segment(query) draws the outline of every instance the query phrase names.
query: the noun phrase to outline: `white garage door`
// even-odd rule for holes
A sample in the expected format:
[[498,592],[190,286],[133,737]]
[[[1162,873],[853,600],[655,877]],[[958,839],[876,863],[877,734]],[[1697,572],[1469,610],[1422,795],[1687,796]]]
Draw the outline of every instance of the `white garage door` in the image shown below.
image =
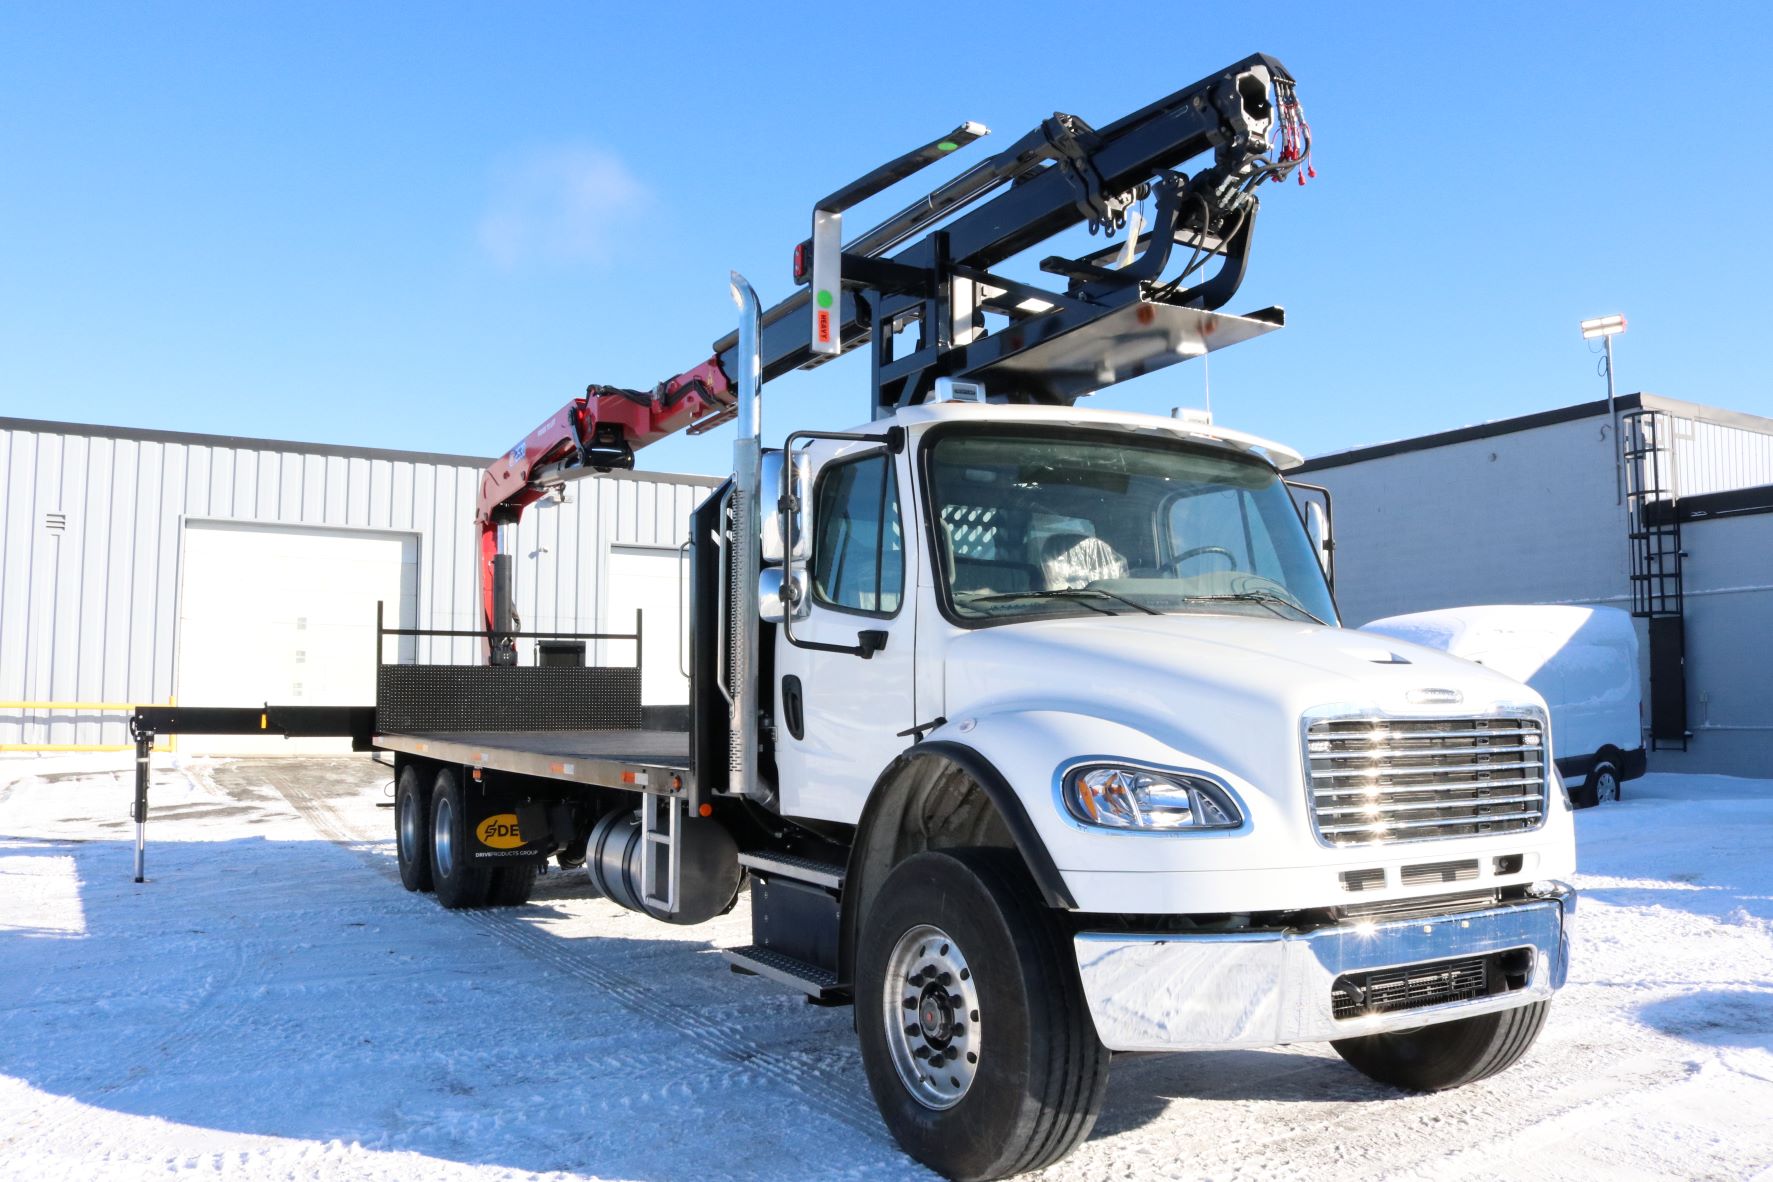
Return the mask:
[[[374,702],[376,603],[384,602],[386,626],[409,626],[416,619],[418,538],[408,534],[270,526],[257,523],[188,522],[184,531],[184,561],[178,623],[177,694],[180,705],[250,706],[267,702],[300,705],[368,705]],[[349,740],[288,740],[265,737],[189,737],[179,739],[180,751],[279,754],[349,750]],[[388,659],[396,657],[390,640]]]
[[[607,573],[608,585],[604,629],[611,632],[633,632],[636,610],[643,612],[642,702],[648,705],[688,704],[689,687],[680,665],[683,650],[682,581],[680,566],[687,567],[677,550],[615,546],[610,552]],[[632,659],[632,645],[612,642],[605,646],[605,661],[624,664]]]

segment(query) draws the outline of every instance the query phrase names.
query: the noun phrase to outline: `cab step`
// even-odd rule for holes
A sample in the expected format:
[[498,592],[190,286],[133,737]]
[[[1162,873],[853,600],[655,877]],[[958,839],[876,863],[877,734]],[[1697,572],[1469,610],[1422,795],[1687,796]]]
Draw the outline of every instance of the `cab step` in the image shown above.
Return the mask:
[[739,855],[739,863],[756,873],[790,879],[837,891],[842,889],[846,873],[845,866],[799,855],[771,852],[744,852]]
[[760,945],[749,945],[720,950],[735,971],[766,977],[804,992],[815,1002],[832,1002],[843,1000],[836,972]]

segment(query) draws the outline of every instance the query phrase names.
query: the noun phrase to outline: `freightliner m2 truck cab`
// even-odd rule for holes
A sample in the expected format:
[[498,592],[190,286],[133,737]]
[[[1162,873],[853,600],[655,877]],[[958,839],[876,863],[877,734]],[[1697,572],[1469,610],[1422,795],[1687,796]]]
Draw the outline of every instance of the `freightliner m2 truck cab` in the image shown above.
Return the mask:
[[[772,545],[763,581],[775,635],[774,754],[780,813],[861,833],[846,887],[858,924],[850,973],[870,1082],[895,1131],[919,1157],[948,1169],[955,1141],[976,1125],[953,1113],[979,1086],[1054,1118],[1099,1092],[1107,1053],[1331,1042],[1357,1069],[1404,1088],[1449,1088],[1506,1067],[1529,1047],[1566,969],[1573,821],[1550,758],[1545,704],[1520,682],[1430,649],[1340,629],[1317,545],[1281,473],[1300,458],[1275,444],[1197,423],[1109,411],[947,402],[908,408],[844,439],[805,448],[805,560]],[[874,632],[867,661],[841,649]]]

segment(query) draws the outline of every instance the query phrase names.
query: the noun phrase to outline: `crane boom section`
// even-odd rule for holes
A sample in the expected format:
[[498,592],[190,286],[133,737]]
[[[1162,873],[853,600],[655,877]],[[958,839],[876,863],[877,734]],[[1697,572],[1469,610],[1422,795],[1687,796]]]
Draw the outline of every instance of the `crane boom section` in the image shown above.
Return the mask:
[[[814,236],[794,249],[794,277],[801,289],[761,314],[760,352],[762,382],[871,344],[872,413],[877,417],[930,397],[943,377],[1002,385],[992,393],[1019,401],[1064,402],[1202,351],[1199,341],[1241,339],[1282,322],[1279,308],[1227,319],[1217,313],[1243,278],[1261,183],[1309,173],[1310,138],[1290,75],[1277,59],[1257,53],[1098,129],[1072,115],[1060,114],[845,244],[839,237],[842,211],[987,133],[974,122],[886,163],[814,206]],[[478,505],[483,619],[494,661],[510,628],[509,559],[500,553],[497,533],[554,484],[582,475],[632,466],[634,451],[676,431],[701,431],[732,417],[740,356],[737,334],[728,334],[706,361],[646,392],[594,385],[545,421],[483,474]],[[1126,232],[1142,250],[1111,267],[1116,248],[1042,260],[1040,268],[1067,280],[1064,292],[1050,291],[988,270],[1076,226],[1095,232]],[[1188,260],[1178,275],[1161,277],[1178,245]],[[1180,166],[1210,151],[1211,161],[1187,175]],[[1127,215],[1151,197],[1150,221]],[[1096,356],[1121,358],[1115,365],[1089,363]],[[1215,257],[1221,264],[1209,277],[1202,269]]]

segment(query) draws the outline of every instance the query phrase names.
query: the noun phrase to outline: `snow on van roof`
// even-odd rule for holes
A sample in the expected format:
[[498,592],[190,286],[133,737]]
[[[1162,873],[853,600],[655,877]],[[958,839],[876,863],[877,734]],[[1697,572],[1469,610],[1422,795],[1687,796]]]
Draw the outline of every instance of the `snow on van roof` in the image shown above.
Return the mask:
[[1504,635],[1527,636],[1559,643],[1582,631],[1631,632],[1630,616],[1620,609],[1594,605],[1528,604],[1495,604],[1462,606],[1380,618],[1362,625],[1360,629],[1452,652],[1481,639],[1492,640]]

